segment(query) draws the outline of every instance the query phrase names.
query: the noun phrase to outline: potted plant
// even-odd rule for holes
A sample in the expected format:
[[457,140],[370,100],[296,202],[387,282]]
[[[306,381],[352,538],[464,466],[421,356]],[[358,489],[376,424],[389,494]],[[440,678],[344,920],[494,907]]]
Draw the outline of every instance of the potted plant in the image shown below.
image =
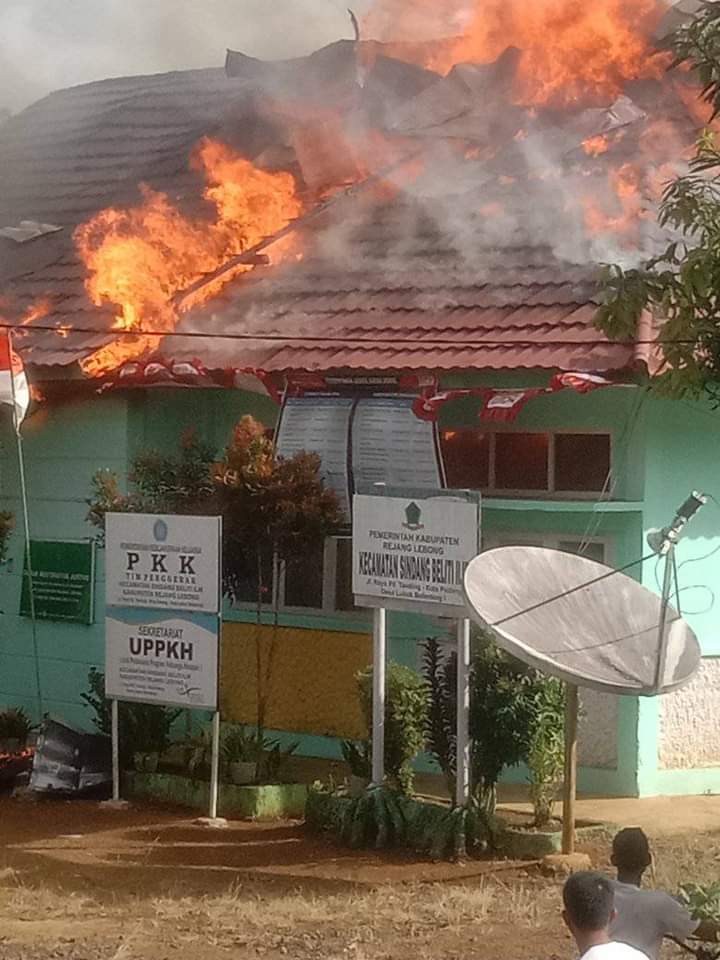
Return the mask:
[[145,753],[140,751],[133,754],[133,762],[134,768],[137,772],[156,773],[158,769],[160,755],[156,752]]
[[228,730],[224,738],[222,746],[223,758],[227,765],[230,781],[237,785],[246,785],[254,783],[257,779],[258,759],[261,752],[261,744],[256,733],[247,733],[243,727],[238,726]]
[[361,796],[367,788],[371,780],[372,774],[371,745],[369,741],[353,741],[347,740],[342,742],[341,747],[343,757],[350,769],[350,775],[348,785],[348,791],[351,797],[355,798]]
[[0,712],[0,753],[13,754],[26,746],[33,727],[29,718],[22,708],[10,708]]

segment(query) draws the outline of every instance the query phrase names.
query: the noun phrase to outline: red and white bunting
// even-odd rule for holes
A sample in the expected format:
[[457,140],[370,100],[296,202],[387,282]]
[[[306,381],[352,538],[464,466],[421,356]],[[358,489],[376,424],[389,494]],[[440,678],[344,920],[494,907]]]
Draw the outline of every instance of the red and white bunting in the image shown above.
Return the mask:
[[612,381],[602,376],[588,373],[576,372],[562,372],[555,375],[552,379],[550,385],[550,391],[558,391],[567,388],[572,389],[581,394],[588,393],[596,389],[604,387],[618,385]]
[[30,401],[30,392],[22,361],[17,353],[13,350],[9,333],[7,330],[0,332],[0,403],[15,406],[16,426],[19,427],[27,412]]
[[542,387],[518,390],[491,390],[487,392],[486,398],[480,413],[480,419],[485,421],[502,422],[513,422],[528,402],[535,397],[545,391]]
[[569,371],[559,373],[554,376],[547,387],[530,388],[500,389],[484,387],[466,389],[426,390],[413,403],[413,411],[418,418],[433,422],[437,421],[441,408],[448,402],[469,397],[478,397],[483,401],[479,417],[485,421],[498,421],[513,422],[529,401],[540,395],[549,395],[569,388],[582,395],[600,388],[615,386],[635,386],[631,383],[620,383],[595,374]]

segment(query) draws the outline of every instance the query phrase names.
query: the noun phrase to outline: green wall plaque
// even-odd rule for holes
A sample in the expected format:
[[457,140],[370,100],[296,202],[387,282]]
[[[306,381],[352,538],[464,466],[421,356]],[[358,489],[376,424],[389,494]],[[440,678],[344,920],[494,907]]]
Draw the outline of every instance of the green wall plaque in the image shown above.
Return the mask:
[[[93,541],[53,541],[31,540],[30,547],[32,562],[34,603],[36,619],[92,624],[94,619],[95,545]],[[27,555],[25,555],[20,610],[20,616],[31,617],[31,612]]]

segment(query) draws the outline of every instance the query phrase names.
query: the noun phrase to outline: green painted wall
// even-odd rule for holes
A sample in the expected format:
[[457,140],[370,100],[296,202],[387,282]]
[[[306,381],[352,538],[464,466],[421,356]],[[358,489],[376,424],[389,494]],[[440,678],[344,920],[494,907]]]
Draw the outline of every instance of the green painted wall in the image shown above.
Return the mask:
[[[486,500],[483,516],[484,534],[559,534],[579,538],[587,534],[614,540],[613,564],[621,566],[642,556],[647,528],[664,524],[693,487],[720,494],[715,480],[720,474],[720,448],[712,442],[718,415],[689,405],[644,397],[640,390],[614,388],[582,397],[569,392],[534,400],[521,414],[515,428],[539,429],[567,428],[611,430],[615,439],[614,464],[617,480],[613,503],[598,510],[591,501],[557,502]],[[92,473],[106,466],[125,476],[131,458],[144,449],[174,450],[183,431],[193,425],[221,451],[237,418],[248,411],[271,426],[277,410],[269,399],[239,392],[156,389],[39,410],[24,426],[31,505],[31,532],[37,537],[74,539],[92,535],[84,520]],[[103,565],[100,551],[95,624],[91,627],[38,624],[45,708],[73,722],[88,724],[89,714],[80,699],[89,665],[103,663]],[[580,788],[599,793],[643,794],[681,789],[677,771],[657,771],[657,702],[624,697],[619,709],[617,770],[581,770]],[[17,616],[23,547],[20,527],[12,538],[10,561],[0,572],[0,704],[21,704],[35,714],[34,674],[30,625]],[[418,641],[445,628],[421,616],[389,615],[391,657],[411,665],[417,664]],[[7,416],[0,424],[0,508],[20,512],[15,447]],[[720,515],[709,506],[689,529],[680,549],[680,560],[706,555],[717,545]],[[281,624],[365,634],[370,620],[363,615],[329,617],[311,613],[305,616],[281,615]],[[718,611],[688,617],[699,633],[706,653],[720,654]],[[457,402],[443,409],[442,426],[476,425],[477,402]],[[717,583],[720,554],[692,564],[682,575],[694,582]],[[303,743],[308,752],[337,757],[337,741],[308,736]],[[693,789],[720,789],[720,769],[692,773]],[[636,575],[654,590],[654,563],[647,563]],[[226,610],[227,620],[248,621],[254,617],[252,610]],[[536,375],[519,373],[513,376],[518,385],[542,381]],[[525,777],[520,769],[509,774],[515,779]]]
[[[672,520],[675,510],[693,489],[707,493],[720,500],[720,445],[717,440],[720,429],[720,414],[701,404],[655,398],[647,407],[646,422],[647,443],[645,488],[644,531],[664,526]],[[702,586],[683,590],[680,603],[684,616],[698,635],[703,655],[720,656],[720,607],[718,603],[720,579],[720,507],[712,500],[686,528],[677,550],[680,587]],[[720,792],[720,767],[697,770],[658,770],[659,714],[660,700],[642,698],[639,704],[638,795]],[[643,583],[650,589],[658,591],[655,559],[643,565]]]
[[[123,476],[127,473],[128,414],[126,401],[118,396],[100,398],[94,403],[68,403],[39,409],[23,426],[28,491],[30,499],[30,535],[40,539],[81,539],[90,537],[92,532],[85,519],[92,475],[101,467],[108,467]],[[24,548],[17,451],[8,413],[4,407],[0,429],[0,508],[14,511],[17,525],[10,542],[9,560],[0,570],[0,705],[21,705],[36,718],[38,714],[31,622],[18,616]],[[85,688],[89,665],[104,662],[104,582],[102,551],[98,552],[95,622],[92,626],[37,622],[37,640],[40,657],[40,678],[45,710],[71,722],[88,724],[88,715],[79,698]]]

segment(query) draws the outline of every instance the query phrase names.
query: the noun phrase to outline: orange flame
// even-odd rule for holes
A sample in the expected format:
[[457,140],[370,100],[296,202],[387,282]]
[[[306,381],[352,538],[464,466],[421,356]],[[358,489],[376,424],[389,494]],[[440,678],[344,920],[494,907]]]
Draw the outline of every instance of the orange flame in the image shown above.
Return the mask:
[[492,63],[509,45],[524,51],[516,79],[514,98],[517,103],[562,106],[576,102],[604,104],[618,96],[626,80],[660,75],[669,57],[653,53],[648,38],[666,9],[660,0],[596,0],[584,3],[573,0],[472,0],[470,18],[461,16],[466,5],[456,0],[376,0],[365,22],[366,31],[379,39],[427,37],[431,22],[440,33],[448,24],[462,34],[452,45],[427,45],[423,57],[424,65],[445,72],[458,62]]
[[589,233],[594,235],[611,233],[619,235],[622,244],[627,247],[636,245],[641,221],[649,216],[649,211],[643,209],[642,174],[637,165],[626,163],[619,167],[610,169],[608,176],[609,185],[617,200],[616,210],[610,213],[603,209],[595,195],[582,197],[585,225]]
[[51,301],[47,298],[43,298],[34,301],[25,310],[20,321],[20,326],[26,326],[43,319],[48,316],[51,310]]
[[609,148],[609,141],[605,136],[599,135],[597,136],[586,139],[582,144],[583,149],[587,155],[595,157],[599,156],[607,152]]
[[[191,166],[203,175],[206,185],[202,196],[214,207],[214,217],[205,220],[188,218],[166,195],[141,185],[142,204],[130,209],[104,209],[76,230],[73,239],[89,272],[85,287],[93,303],[99,306],[109,302],[119,308],[114,326],[121,331],[138,331],[140,337],[125,337],[96,352],[81,363],[85,373],[96,377],[157,344],[160,338],[142,335],[143,331],[158,333],[173,331],[178,314],[172,297],[230,259],[278,232],[302,212],[294,179],[289,173],[270,173],[257,168],[222,143],[203,138],[192,157]],[[209,286],[205,296],[196,294],[192,300],[206,299],[239,273],[253,269],[243,265]]]

